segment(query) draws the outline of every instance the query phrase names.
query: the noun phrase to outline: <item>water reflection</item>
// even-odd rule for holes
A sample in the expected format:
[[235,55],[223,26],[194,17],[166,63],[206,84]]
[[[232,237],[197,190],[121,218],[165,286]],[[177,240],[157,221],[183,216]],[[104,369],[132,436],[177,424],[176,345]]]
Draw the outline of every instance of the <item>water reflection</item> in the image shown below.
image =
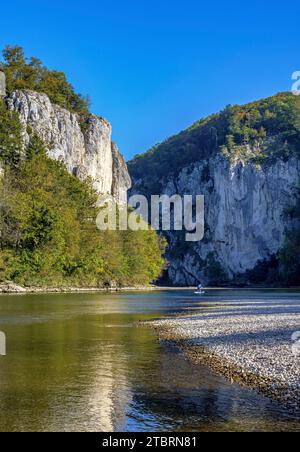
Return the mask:
[[[177,350],[165,344],[160,344],[150,329],[135,326],[137,321],[158,317],[165,313],[188,311],[200,302],[189,294],[161,292],[156,294],[90,295],[0,296],[0,327],[7,335],[8,355],[0,358],[0,431],[136,431],[267,430],[299,430],[299,420],[291,418],[277,406],[254,392],[230,384],[204,367],[191,365]],[[221,299],[222,294],[216,292],[215,296]]]

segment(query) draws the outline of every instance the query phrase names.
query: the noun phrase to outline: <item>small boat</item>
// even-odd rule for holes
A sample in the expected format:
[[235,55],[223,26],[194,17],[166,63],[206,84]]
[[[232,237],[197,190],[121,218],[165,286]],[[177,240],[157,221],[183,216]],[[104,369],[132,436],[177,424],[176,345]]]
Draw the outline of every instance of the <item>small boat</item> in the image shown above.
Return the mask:
[[204,295],[207,293],[205,291],[201,290],[199,291],[194,292],[196,296],[197,295]]

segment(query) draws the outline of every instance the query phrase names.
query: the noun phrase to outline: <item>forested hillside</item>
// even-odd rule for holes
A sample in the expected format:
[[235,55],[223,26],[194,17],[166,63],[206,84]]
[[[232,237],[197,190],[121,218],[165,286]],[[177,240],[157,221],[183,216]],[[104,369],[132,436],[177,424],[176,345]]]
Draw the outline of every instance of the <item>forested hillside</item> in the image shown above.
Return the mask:
[[293,155],[300,157],[300,96],[295,96],[290,93],[282,93],[275,96],[242,106],[236,105],[227,107],[221,112],[198,121],[189,128],[163,142],[143,154],[136,156],[128,165],[131,176],[136,180],[143,178],[145,189],[152,191],[161,187],[161,181],[171,175],[175,176],[185,167],[198,161],[208,159],[219,153],[221,153],[233,162],[239,159],[249,162],[261,164],[265,163],[269,164],[279,158],[287,158]]
[[181,235],[175,232],[166,233],[169,243],[167,257],[170,263],[167,278],[174,284],[187,285],[196,283],[200,280],[213,284],[265,284],[269,285],[284,284],[300,285],[299,194],[297,187],[300,177],[300,97],[288,92],[242,106],[229,106],[219,113],[199,121],[186,130],[160,144],[129,162],[128,166],[133,182],[133,192],[147,195],[163,193],[205,195],[205,236],[202,242],[195,244],[184,243]]
[[[32,130],[26,130],[31,139],[28,144],[24,143],[22,135],[24,131],[17,112],[8,110],[5,99],[0,99],[0,281],[13,281],[22,285],[51,286],[123,286],[148,284],[157,279],[164,265],[163,255],[164,247],[163,241],[152,230],[135,232],[125,231],[110,231],[100,232],[96,226],[96,218],[99,211],[95,205],[99,195],[93,188],[89,180],[82,181],[68,173],[63,163],[50,159],[47,155],[45,144]],[[86,101],[76,94],[63,73],[48,70],[38,61],[34,59],[26,61],[22,49],[7,47],[4,52],[4,62],[1,66],[7,77],[9,91],[16,89],[30,89],[47,93],[53,101],[80,114],[88,108]]]

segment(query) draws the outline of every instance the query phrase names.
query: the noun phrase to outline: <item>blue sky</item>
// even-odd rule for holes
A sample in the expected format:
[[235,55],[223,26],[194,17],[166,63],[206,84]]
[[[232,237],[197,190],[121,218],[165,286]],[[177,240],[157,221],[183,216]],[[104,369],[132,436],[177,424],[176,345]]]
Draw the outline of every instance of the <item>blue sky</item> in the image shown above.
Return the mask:
[[300,69],[299,36],[300,2],[251,1],[247,3],[234,1],[198,1],[194,0],[176,1],[147,1],[91,0],[87,2],[74,0],[44,2],[36,0],[16,1],[1,4],[0,46],[11,44],[22,45],[28,54],[40,57],[48,67],[65,71],[78,92],[91,95],[93,112],[107,118],[113,124],[113,137],[127,159],[178,132],[202,117],[219,110],[229,104],[242,103],[291,89],[291,73]]

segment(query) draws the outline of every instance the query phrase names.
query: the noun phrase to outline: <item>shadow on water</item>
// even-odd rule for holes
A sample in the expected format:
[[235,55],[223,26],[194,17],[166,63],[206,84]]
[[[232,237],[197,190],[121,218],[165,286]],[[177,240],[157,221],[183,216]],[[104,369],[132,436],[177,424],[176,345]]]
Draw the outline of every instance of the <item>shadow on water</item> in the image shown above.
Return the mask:
[[[193,365],[175,348],[160,343],[149,328],[137,327],[137,321],[150,319],[177,312],[187,312],[200,304],[199,300],[188,293],[171,292],[135,294],[78,294],[7,296],[0,296],[0,330],[5,332],[7,337],[7,357],[0,357],[0,431],[221,431],[265,431],[300,430],[300,419],[294,419],[280,407],[253,391],[231,384],[205,367]],[[250,302],[252,298],[264,300],[264,292],[235,294],[215,292],[211,296],[214,300],[221,301],[223,296],[230,300]],[[281,297],[298,296],[282,293],[272,298],[280,302]]]

